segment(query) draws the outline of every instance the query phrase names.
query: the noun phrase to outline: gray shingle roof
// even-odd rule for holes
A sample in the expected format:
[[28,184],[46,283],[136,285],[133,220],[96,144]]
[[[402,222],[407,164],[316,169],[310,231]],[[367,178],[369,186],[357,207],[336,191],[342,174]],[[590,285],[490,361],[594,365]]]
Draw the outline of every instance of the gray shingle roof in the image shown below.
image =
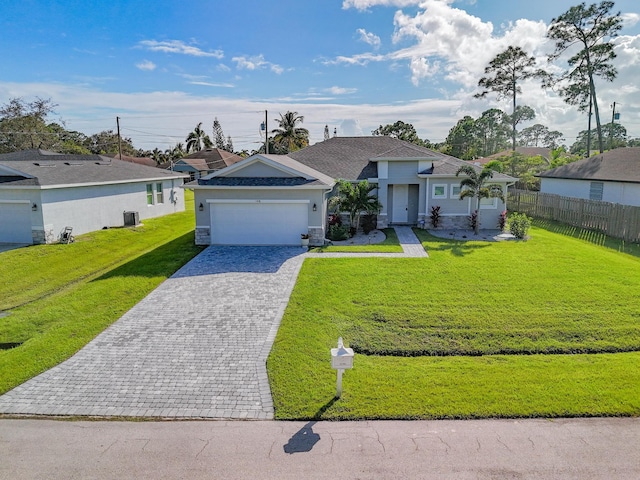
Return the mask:
[[197,185],[222,186],[258,186],[281,187],[286,187],[327,185],[315,179],[307,179],[300,177],[214,177],[206,179],[197,179]]
[[[22,184],[26,184],[46,186],[92,183],[109,183],[133,181],[158,180],[169,178],[183,178],[188,176],[156,168],[97,155],[82,155],[60,154],[39,150],[27,150],[0,155],[0,166],[4,165],[25,174]],[[28,177],[33,177],[26,183]]]
[[576,179],[619,182],[640,183],[640,147],[634,147],[630,148],[621,148],[612,150],[599,155],[565,165],[543,172],[537,176],[545,178]]
[[[394,159],[421,160],[431,161],[434,165],[434,169],[420,173],[439,175],[454,175],[461,166],[470,164],[462,160],[413,144],[388,136],[365,136],[363,137],[335,137],[315,144],[298,151],[287,154],[292,158],[319,171],[336,179],[357,180],[372,178],[377,178],[377,161]],[[517,180],[507,175],[495,173],[492,179],[497,180],[514,181]],[[482,167],[472,166],[480,171]]]

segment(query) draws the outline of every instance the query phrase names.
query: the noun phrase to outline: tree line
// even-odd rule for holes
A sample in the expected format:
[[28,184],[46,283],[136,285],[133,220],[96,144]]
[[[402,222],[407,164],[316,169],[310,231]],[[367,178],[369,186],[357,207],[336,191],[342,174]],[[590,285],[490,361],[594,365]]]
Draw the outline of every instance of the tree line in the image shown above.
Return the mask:
[[[32,101],[27,101],[16,96],[0,107],[0,154],[31,149],[40,149],[69,154],[90,154],[113,155],[120,153],[125,156],[153,158],[160,165],[209,148],[217,148],[244,156],[266,151],[264,145],[251,152],[246,150],[235,151],[231,136],[226,136],[218,119],[214,118],[211,135],[207,134],[201,121],[185,136],[185,141],[176,143],[173,147],[162,150],[155,148],[151,150],[140,149],[135,147],[131,138],[120,136],[112,130],[106,130],[90,135],[67,129],[63,121],[50,121],[49,117],[53,115],[57,106],[52,100],[38,97]],[[278,127],[267,133],[269,149],[269,153],[288,153],[309,145],[309,131],[299,126],[305,118],[297,112],[287,112],[275,120]]]

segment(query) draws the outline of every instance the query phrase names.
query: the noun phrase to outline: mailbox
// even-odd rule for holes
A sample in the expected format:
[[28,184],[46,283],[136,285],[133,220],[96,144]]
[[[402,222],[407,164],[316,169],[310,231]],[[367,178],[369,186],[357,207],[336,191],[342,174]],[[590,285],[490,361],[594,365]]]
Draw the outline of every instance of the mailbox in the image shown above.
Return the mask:
[[345,348],[342,341],[341,336],[338,341],[338,348],[331,348],[331,364],[332,368],[340,370],[349,369],[353,368],[354,351],[350,348]]

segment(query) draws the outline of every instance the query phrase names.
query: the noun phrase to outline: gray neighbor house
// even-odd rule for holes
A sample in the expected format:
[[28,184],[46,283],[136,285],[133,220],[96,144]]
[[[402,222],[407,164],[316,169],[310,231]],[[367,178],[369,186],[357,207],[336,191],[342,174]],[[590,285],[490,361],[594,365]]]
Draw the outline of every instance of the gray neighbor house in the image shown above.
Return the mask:
[[128,218],[131,225],[145,219],[182,211],[185,207],[183,191],[179,188],[187,175],[98,155],[70,155],[38,150],[28,150],[0,155],[0,243],[31,244],[51,243],[57,241],[65,227],[71,227],[74,235],[93,231],[108,227],[124,226]]
[[[472,199],[459,199],[461,177],[455,175],[461,166],[471,164],[462,160],[388,136],[335,137],[286,155],[270,155],[258,154],[184,185],[194,190],[197,244],[261,245],[300,245],[300,235],[309,235],[311,245],[321,245],[326,237],[327,199],[331,196],[337,178],[355,182],[367,180],[378,188],[374,191],[383,206],[377,220],[378,229],[394,225],[413,225],[428,229],[431,207],[440,206],[442,228],[468,228],[468,218],[475,207]],[[495,229],[506,204],[496,197],[481,201],[481,228]],[[491,181],[502,186],[504,191],[518,179],[497,172]],[[481,167],[472,165],[479,172]]]

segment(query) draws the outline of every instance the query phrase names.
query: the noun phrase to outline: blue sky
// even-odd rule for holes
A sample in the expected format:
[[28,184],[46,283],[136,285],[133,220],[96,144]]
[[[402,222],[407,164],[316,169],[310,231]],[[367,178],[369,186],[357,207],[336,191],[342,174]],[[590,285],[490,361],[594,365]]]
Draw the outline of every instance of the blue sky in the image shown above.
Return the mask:
[[[120,116],[123,135],[133,138],[136,147],[166,149],[183,140],[199,121],[209,133],[215,116],[237,149],[253,150],[260,142],[259,126],[267,109],[270,129],[281,112],[296,111],[305,117],[304,126],[310,130],[312,143],[321,140],[325,124],[340,135],[368,135],[376,126],[402,120],[413,124],[422,138],[443,142],[450,128],[465,115],[478,116],[489,107],[509,108],[491,98],[481,101],[472,98],[486,63],[509,45],[520,46],[543,61],[551,47],[544,37],[549,21],[579,1],[451,0],[281,0],[273,2],[238,0],[149,1],[122,0],[4,0],[0,5],[2,68],[0,72],[0,104],[15,96],[52,98],[57,105],[57,115],[70,128],[89,134],[115,127],[115,117]],[[619,78],[612,84],[598,84],[603,121],[610,121],[610,104],[615,100],[630,135],[640,137],[640,97],[637,80],[640,76],[640,7],[635,0],[618,0],[615,8],[624,14],[625,26],[617,40]],[[535,108],[538,122],[565,133],[566,143],[572,144],[578,131],[586,129],[586,117],[534,83],[523,85],[522,103]]]

